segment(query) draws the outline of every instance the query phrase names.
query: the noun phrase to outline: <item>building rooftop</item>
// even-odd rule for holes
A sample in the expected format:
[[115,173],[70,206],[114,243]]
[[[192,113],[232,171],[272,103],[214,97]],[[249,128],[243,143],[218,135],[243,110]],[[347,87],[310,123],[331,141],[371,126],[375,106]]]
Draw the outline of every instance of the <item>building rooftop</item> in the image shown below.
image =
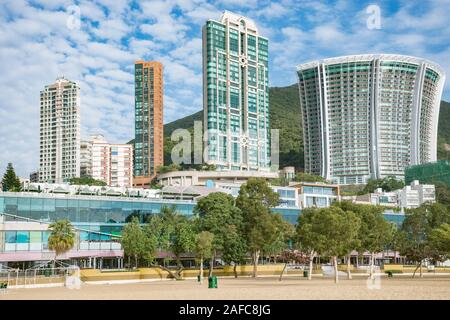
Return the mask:
[[240,25],[240,21],[242,20],[244,21],[247,28],[253,30],[253,31],[258,32],[255,22],[251,19],[241,15],[228,11],[224,11],[220,19],[221,24],[226,22],[226,20],[227,20],[234,23],[238,25]]
[[298,71],[312,68],[322,63],[328,65],[343,63],[353,62],[368,61],[375,59],[377,59],[407,62],[409,63],[418,64],[424,63],[438,72],[441,76],[445,76],[445,72],[443,68],[434,62],[423,58],[411,56],[395,54],[361,54],[357,55],[351,55],[321,59],[316,60],[301,64],[296,67]]

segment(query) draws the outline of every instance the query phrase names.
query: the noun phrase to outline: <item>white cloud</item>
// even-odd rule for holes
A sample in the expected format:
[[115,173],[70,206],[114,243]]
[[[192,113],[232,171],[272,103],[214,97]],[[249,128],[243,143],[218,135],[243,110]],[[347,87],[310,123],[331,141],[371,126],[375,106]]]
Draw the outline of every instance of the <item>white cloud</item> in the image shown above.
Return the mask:
[[117,41],[124,37],[132,28],[121,20],[116,18],[117,19],[111,19],[100,22],[99,28],[95,28],[93,31],[98,37],[106,39],[113,40]]
[[244,1],[240,0],[218,0],[214,2],[218,5],[221,5],[225,7],[231,7],[246,8],[253,9],[257,8],[258,4],[258,1],[256,0],[248,0]]
[[[102,132],[111,142],[126,142],[132,138],[134,125],[134,89],[133,82],[134,62],[139,59],[162,61],[164,70],[164,121],[171,121],[202,109],[202,68],[201,27],[207,19],[219,19],[223,9],[248,16],[255,21],[261,34],[269,38],[270,62],[270,84],[280,86],[296,82],[295,66],[301,63],[331,56],[372,52],[390,52],[421,56],[437,62],[450,74],[450,25],[447,21],[450,11],[447,0],[432,0],[425,6],[418,0],[401,1],[399,11],[392,13],[382,5],[382,30],[367,30],[365,4],[354,5],[342,0],[332,2],[305,0],[256,1],[226,0],[209,1],[197,0],[151,0],[147,1],[115,0],[74,1],[54,0],[8,0],[0,2],[0,71],[0,174],[9,162],[13,162],[20,175],[25,176],[39,166],[39,91],[61,74],[78,82],[81,88],[81,134],[86,137],[89,133]],[[80,30],[67,28],[69,13],[67,8],[75,3],[80,7],[81,25]],[[450,95],[450,81],[446,81],[447,99]],[[29,3],[40,3],[36,7]]]
[[185,64],[187,66],[195,66],[193,65],[201,66],[202,62],[202,38],[193,38],[182,45],[171,51],[170,55],[175,59],[176,59],[181,63]]
[[289,13],[289,9],[286,7],[278,3],[272,2],[271,4],[266,7],[262,9],[257,11],[257,15],[267,19],[278,18],[279,18]]
[[178,23],[174,20],[169,19],[165,20],[161,19],[156,22],[152,24],[144,24],[140,26],[142,32],[152,36],[153,38],[163,42],[173,42],[175,43],[183,39],[185,35],[185,31],[189,28],[188,27]]
[[313,29],[313,35],[316,40],[323,43],[327,45],[339,43],[341,41],[345,38],[344,34],[338,30],[339,28],[337,25],[333,24],[329,24],[327,25],[321,25]]

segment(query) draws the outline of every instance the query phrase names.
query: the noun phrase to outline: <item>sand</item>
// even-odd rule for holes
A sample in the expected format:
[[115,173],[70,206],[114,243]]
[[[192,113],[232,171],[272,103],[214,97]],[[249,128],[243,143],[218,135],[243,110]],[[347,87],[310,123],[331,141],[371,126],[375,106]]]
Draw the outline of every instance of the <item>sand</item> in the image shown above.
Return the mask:
[[254,299],[278,299],[287,300],[294,299],[298,300],[311,299],[385,299],[389,300],[404,299],[450,299],[450,276],[436,276],[412,279],[398,276],[393,278],[382,277],[379,281],[368,285],[365,277],[356,277],[352,280],[342,279],[336,285],[332,278],[315,278],[311,281],[298,277],[291,277],[285,278],[280,282],[277,277],[245,278],[218,278],[218,289],[209,289],[206,280],[201,286],[194,278],[180,281],[176,280],[118,284],[91,284],[83,283],[80,289],[70,289],[63,287],[23,289],[10,289],[5,293],[0,294],[0,300],[13,299],[86,299],[92,300],[111,299],[173,299],[177,300],[188,299],[223,299],[227,300]]

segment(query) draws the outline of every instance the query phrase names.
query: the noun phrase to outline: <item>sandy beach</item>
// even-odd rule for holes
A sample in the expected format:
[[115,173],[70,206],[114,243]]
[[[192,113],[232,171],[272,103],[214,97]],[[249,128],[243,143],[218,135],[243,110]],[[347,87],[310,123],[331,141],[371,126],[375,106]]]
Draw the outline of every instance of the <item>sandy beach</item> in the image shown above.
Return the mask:
[[352,280],[342,279],[336,285],[332,278],[315,278],[309,281],[304,278],[294,277],[285,278],[280,282],[277,277],[245,278],[218,278],[218,289],[209,289],[206,281],[201,285],[194,279],[178,281],[172,280],[135,283],[109,284],[91,284],[83,283],[80,289],[70,289],[63,287],[22,289],[10,289],[0,295],[0,300],[42,299],[46,300],[57,299],[85,299],[94,300],[113,299],[176,300],[191,299],[195,300],[205,299],[209,300],[220,299],[230,300],[253,299],[299,300],[354,299],[384,299],[388,300],[405,299],[450,299],[450,276],[435,276],[422,278],[398,277],[391,278],[383,277],[373,283],[367,281],[365,277],[356,277]]

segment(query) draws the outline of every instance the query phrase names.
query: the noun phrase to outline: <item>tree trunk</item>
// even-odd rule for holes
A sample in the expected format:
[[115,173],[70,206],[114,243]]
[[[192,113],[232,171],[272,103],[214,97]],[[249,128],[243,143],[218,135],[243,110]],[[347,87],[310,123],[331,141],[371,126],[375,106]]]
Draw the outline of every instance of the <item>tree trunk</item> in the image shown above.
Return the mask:
[[200,261],[200,284],[204,283],[203,282],[203,256],[201,256]]
[[287,267],[288,263],[286,262],[284,266],[280,275],[279,280],[280,282],[282,279],[282,277]]
[[413,274],[412,278],[414,278],[416,273],[419,268],[420,270],[420,277],[424,276],[422,274],[422,261],[423,261],[422,259],[414,271]]
[[183,267],[179,268],[176,272],[174,272],[166,267],[161,265],[157,265],[157,267],[161,268],[163,270],[168,272],[173,278],[177,280],[181,280],[181,273],[183,269]]
[[374,264],[375,256],[373,252],[372,251],[370,258],[370,271],[369,275],[372,280],[374,279]]
[[135,256],[135,266],[137,269],[138,265],[138,259],[136,254]]
[[234,277],[237,278],[238,278],[237,269],[237,263],[235,263],[233,269],[234,273]]
[[351,262],[351,257],[352,256],[348,255],[347,260],[347,277],[350,281],[352,279],[351,270],[350,272]]
[[359,266],[359,251],[356,257],[356,268],[360,267]]
[[213,275],[213,271],[215,256],[215,251],[214,249],[213,255],[211,257],[209,269],[208,277],[211,277]]
[[422,261],[421,259],[420,266],[420,277],[422,278],[423,277],[422,268]]
[[178,268],[182,268],[182,266],[181,259],[179,254],[177,254],[176,257],[176,261]]
[[253,263],[253,273],[252,277],[256,278],[257,276],[257,268],[259,257],[260,252],[259,250],[255,250],[254,252]]
[[335,283],[338,283],[339,281],[338,272],[337,257],[338,256],[333,256],[334,271],[335,273]]
[[313,249],[310,253],[309,270],[308,276],[308,280],[312,280],[313,267],[314,253],[314,252]]

